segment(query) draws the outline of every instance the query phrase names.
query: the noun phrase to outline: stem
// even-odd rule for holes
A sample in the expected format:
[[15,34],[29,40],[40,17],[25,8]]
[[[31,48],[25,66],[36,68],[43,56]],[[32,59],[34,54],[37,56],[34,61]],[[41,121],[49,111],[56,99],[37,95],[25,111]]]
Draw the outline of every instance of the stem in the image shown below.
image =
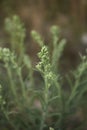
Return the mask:
[[14,81],[13,83],[13,79],[12,76],[13,78],[12,74],[11,69],[7,63],[5,66],[6,67],[9,79],[10,85],[11,90],[14,97],[14,99],[17,104],[17,105],[21,107],[20,105],[21,105],[19,100],[17,99],[19,99],[16,91],[16,87]]
[[11,89],[13,94],[15,98],[16,100],[17,98],[17,96],[15,86],[13,81],[12,76],[11,70],[8,64],[5,65],[6,67],[9,79]]
[[18,68],[17,71],[19,78],[22,89],[22,93],[24,98],[26,97],[25,85],[22,78],[21,70]]
[[76,84],[72,92],[67,104],[69,104],[72,100],[74,97],[76,93],[76,90],[79,84],[79,79],[76,83]]
[[[47,111],[43,111],[42,117],[41,121],[40,130],[43,130],[44,126],[44,124],[46,117]],[[47,107],[44,108],[47,109]]]
[[41,121],[40,130],[43,130],[45,121],[48,111],[48,100],[49,102],[48,98],[49,94],[48,96],[49,88],[49,87],[47,79],[45,77],[45,84],[44,97],[45,104],[43,110],[42,118]]
[[58,95],[62,102],[62,94],[61,90],[60,85],[55,79],[54,83],[58,90]]
[[18,130],[17,126],[15,126],[15,125],[12,121],[12,119],[11,121],[6,111],[4,110],[6,109],[3,109],[3,113],[5,117],[9,123],[14,129],[15,127],[15,130]]
[[58,124],[56,125],[60,124],[59,125],[60,130],[63,126],[63,124],[65,116],[65,106],[63,98],[62,91],[60,85],[57,81],[56,79],[54,82],[54,83],[58,90],[58,96],[61,108],[60,115],[60,117],[55,125]]
[[[86,69],[84,65],[85,65],[85,61],[83,59],[83,62],[78,69],[77,73],[78,71],[78,77],[74,80],[76,80],[75,83],[74,87],[71,93],[71,95],[67,103],[69,105],[70,102],[72,101],[76,94],[76,91],[80,83],[80,81],[81,77],[85,70]],[[80,68],[80,69],[79,70],[79,68]]]
[[80,79],[82,74],[84,70],[81,72],[80,73],[78,77],[78,79],[76,79],[75,85],[72,91],[69,99],[67,103],[68,106],[73,99],[76,94],[76,91],[80,83]]

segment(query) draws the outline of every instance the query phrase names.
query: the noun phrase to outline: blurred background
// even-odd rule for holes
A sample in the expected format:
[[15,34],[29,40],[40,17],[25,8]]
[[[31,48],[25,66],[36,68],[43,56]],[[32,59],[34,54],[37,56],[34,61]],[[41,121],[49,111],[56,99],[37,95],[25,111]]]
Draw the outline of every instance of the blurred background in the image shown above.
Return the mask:
[[26,36],[25,43],[24,43],[27,49],[27,53],[31,56],[33,60],[33,64],[35,64],[37,61],[37,57],[36,55],[39,50],[39,48],[37,44],[33,42],[30,35],[30,31],[33,29],[37,31],[42,35],[45,40],[46,43],[50,43],[51,36],[50,35],[49,30],[52,25],[57,25],[61,27],[61,36],[67,39],[67,44],[61,61],[61,65],[63,69],[65,72],[72,68],[72,69],[76,67],[79,62],[79,56],[78,54],[79,52],[84,54],[84,50],[86,49],[87,45],[87,0],[0,0],[0,46],[9,46],[6,33],[4,29],[4,24],[5,18],[9,17],[15,14],[19,16],[24,23],[26,30]]

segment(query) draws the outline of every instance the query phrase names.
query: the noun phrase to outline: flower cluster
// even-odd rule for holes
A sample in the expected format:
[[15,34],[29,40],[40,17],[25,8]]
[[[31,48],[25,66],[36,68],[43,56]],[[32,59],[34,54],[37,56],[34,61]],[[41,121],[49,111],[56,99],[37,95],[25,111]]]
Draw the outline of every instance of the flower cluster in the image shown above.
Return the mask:
[[55,35],[57,38],[60,32],[60,28],[59,27],[54,25],[54,26],[51,27],[50,31],[54,37]]
[[35,30],[31,31],[31,34],[34,40],[42,47],[44,45],[42,37],[35,31],[33,31]]
[[75,74],[75,76],[77,79],[81,77],[84,73],[87,68],[87,57],[84,55],[83,57],[80,53],[80,56],[82,61],[78,67],[74,74]]
[[48,85],[49,87],[54,79],[55,77],[56,79],[56,75],[52,72],[52,67],[50,63],[49,53],[48,50],[47,46],[44,45],[41,50],[42,51],[38,53],[38,57],[40,58],[40,62],[36,65],[36,68],[42,73],[44,77],[48,82]]
[[17,38],[16,39],[20,37],[22,37],[19,39],[24,39],[25,37],[25,29],[23,23],[22,24],[19,17],[15,15],[15,17],[14,15],[11,19],[7,18],[5,22],[5,27],[7,32],[12,35],[13,38],[13,36]]
[[5,66],[9,66],[8,65],[12,66],[12,68],[17,68],[16,59],[16,57],[13,52],[12,52],[7,48],[0,48],[0,60],[2,60],[5,64]]
[[48,50],[47,46],[44,45],[41,50],[42,51],[38,53],[38,56],[40,59],[41,60],[36,67],[39,71],[44,73],[45,71],[46,73],[47,69],[49,70],[51,66],[50,67],[50,62]]

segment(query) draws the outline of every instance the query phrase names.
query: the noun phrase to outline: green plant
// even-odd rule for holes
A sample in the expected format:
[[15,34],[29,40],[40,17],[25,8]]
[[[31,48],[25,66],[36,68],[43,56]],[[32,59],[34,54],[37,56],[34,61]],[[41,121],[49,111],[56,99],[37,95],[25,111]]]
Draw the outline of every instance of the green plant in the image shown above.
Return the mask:
[[[64,83],[59,70],[59,64],[60,58],[63,52],[66,41],[64,39],[60,41],[59,32],[60,32],[59,27],[55,26],[54,25],[51,29],[52,37],[53,51],[51,54],[49,46],[45,45],[43,38],[35,31],[32,31],[31,34],[34,40],[40,45],[41,49],[41,50],[38,54],[38,56],[40,60],[39,62],[34,69],[32,66],[32,63],[29,56],[26,54],[23,47],[25,34],[24,28],[22,25],[18,16],[15,16],[10,19],[6,19],[6,29],[10,36],[11,40],[12,48],[11,50],[7,48],[0,48],[0,59],[1,63],[5,70],[8,82],[7,88],[7,93],[9,93],[6,98],[4,93],[1,93],[1,88],[0,91],[0,105],[3,106],[3,110],[0,106],[0,111],[2,114],[4,118],[2,119],[6,121],[5,123],[9,125],[11,128],[8,127],[8,130],[12,129],[17,130],[49,130],[47,129],[54,130],[52,129],[59,130],[66,130],[70,127],[68,123],[66,122],[73,116],[71,115],[77,114],[77,112],[81,106],[83,102],[84,96],[87,91],[87,87],[86,86],[87,82],[86,79],[87,61],[87,57],[85,56],[80,56],[81,58],[81,62],[76,71],[71,72],[72,74],[73,79],[70,78],[70,76],[65,75],[67,81],[70,88],[70,91],[64,90],[63,87]],[[43,80],[42,81],[43,83],[39,85],[41,87],[39,88],[35,88],[37,87],[34,82],[34,78],[33,75],[35,69],[40,73],[41,76]],[[27,70],[28,72],[26,78],[23,77],[23,70]],[[80,130],[83,126],[76,127],[72,126],[71,130],[76,129]],[[16,45],[21,52],[16,54]],[[1,83],[2,88],[1,86],[3,92],[3,86]],[[85,119],[82,121],[85,122]],[[80,124],[84,126],[86,125]],[[14,27],[12,26],[15,25]],[[85,76],[85,81],[84,79]],[[27,85],[26,83],[27,80]],[[0,124],[1,126],[1,121]]]
[[25,31],[24,25],[20,20],[20,18],[16,15],[15,15],[9,19],[8,17],[5,21],[5,28],[6,32],[10,35],[9,41],[11,45],[11,48],[14,52],[15,50],[17,54],[20,62],[21,62],[21,61],[23,57],[23,55],[25,51],[24,45],[25,35],[26,29]]

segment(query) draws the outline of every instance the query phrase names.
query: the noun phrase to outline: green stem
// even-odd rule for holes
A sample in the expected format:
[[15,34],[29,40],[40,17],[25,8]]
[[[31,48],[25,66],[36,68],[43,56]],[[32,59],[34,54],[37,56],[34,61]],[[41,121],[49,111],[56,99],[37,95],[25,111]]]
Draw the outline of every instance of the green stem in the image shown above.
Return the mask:
[[48,96],[49,88],[49,87],[47,79],[45,77],[45,86],[44,95],[44,99],[45,103],[43,107],[43,112],[41,121],[40,130],[43,130],[45,122],[46,116],[47,118],[48,108],[48,102],[49,102],[48,98],[49,94]]
[[17,93],[15,84],[12,77],[13,77],[11,69],[7,63],[5,66],[7,70],[7,73],[9,78],[10,86],[12,93],[14,97],[14,101],[16,102],[18,107],[21,108],[22,107],[20,101],[17,99],[19,99]]
[[85,62],[83,62],[81,68],[82,68],[81,72],[79,69],[80,72],[78,74],[78,78],[74,79],[76,80],[75,83],[74,87],[72,91],[69,99],[67,103],[67,105],[69,105],[71,101],[72,101],[76,94],[76,91],[80,83],[80,81],[81,77],[84,72],[86,68],[84,66]]
[[22,92],[24,99],[26,96],[26,94],[25,85],[22,78],[22,74],[20,69],[18,67],[17,71],[17,75],[18,73],[20,83],[22,88]]
[[61,109],[59,118],[57,124],[56,122],[57,126],[59,123],[59,128],[61,129],[64,121],[65,115],[64,117],[65,113],[65,106],[63,98],[62,91],[60,85],[57,81],[56,79],[54,82],[54,83],[58,90],[58,95],[57,95],[60,103]]
[[15,98],[16,100],[17,98],[16,89],[13,81],[12,76],[11,70],[8,64],[6,64],[6,67],[9,79],[11,89],[13,94]]
[[5,117],[9,123],[14,129],[15,127],[15,130],[18,130],[17,126],[15,126],[15,125],[12,121],[12,119],[11,121],[6,111],[4,110],[6,109],[3,109],[3,113]]
[[54,83],[58,90],[58,98],[59,96],[61,103],[62,101],[62,94],[60,85],[55,79]]
[[73,89],[70,97],[67,104],[69,105],[70,103],[73,99],[76,94],[77,87],[79,86],[79,81],[77,81],[75,86],[74,89]]

